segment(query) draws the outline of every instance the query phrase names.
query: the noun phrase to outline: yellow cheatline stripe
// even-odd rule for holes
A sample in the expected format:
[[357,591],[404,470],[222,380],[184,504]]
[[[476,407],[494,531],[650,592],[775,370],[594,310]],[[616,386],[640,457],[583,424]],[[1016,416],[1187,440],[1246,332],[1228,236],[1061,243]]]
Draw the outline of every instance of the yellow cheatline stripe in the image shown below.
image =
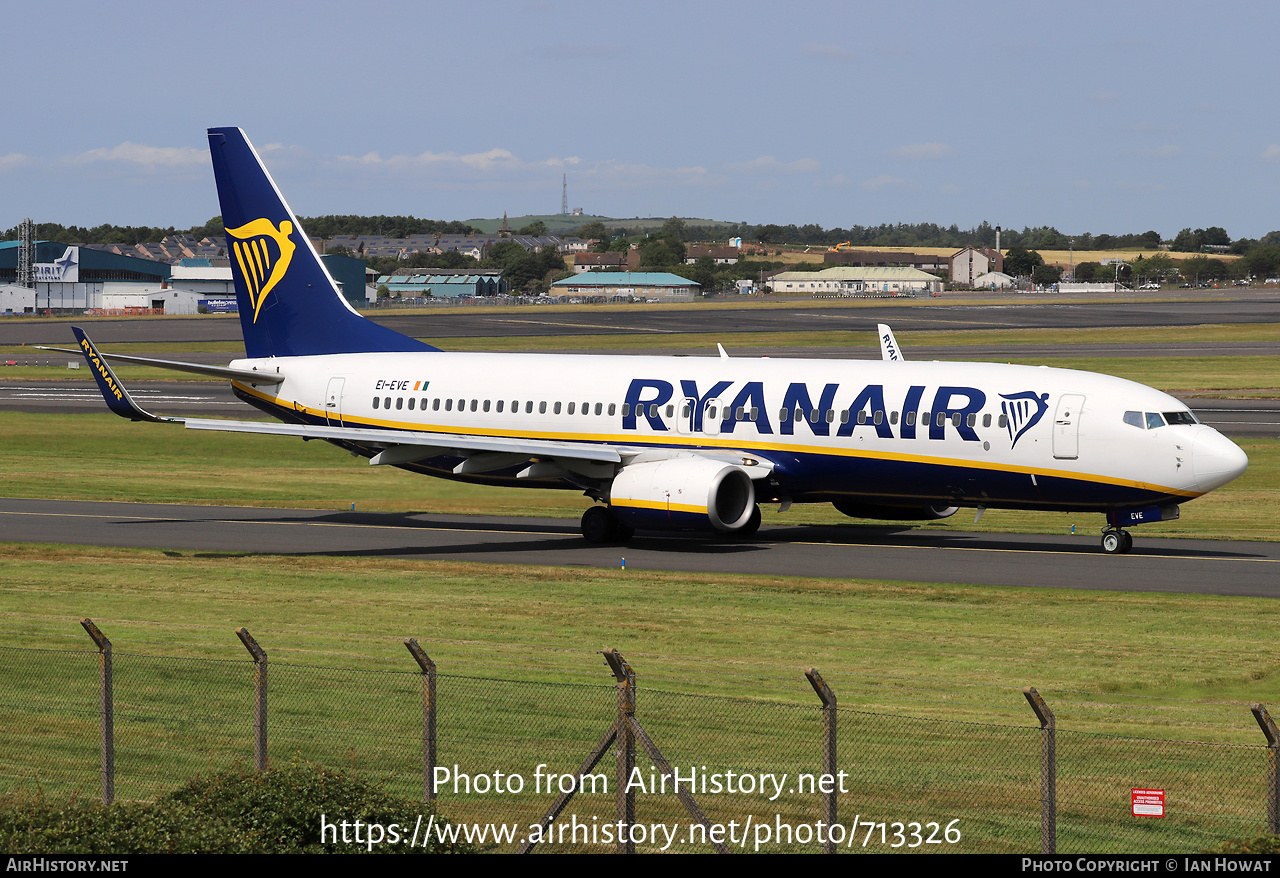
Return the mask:
[[628,498],[619,498],[615,497],[610,500],[610,505],[617,506],[650,509],[673,512],[680,512],[707,515],[707,508],[703,506],[676,503],[665,501],[651,501]]
[[[371,426],[425,433],[446,433],[483,437],[537,439],[617,445],[665,445],[695,450],[702,448],[792,453],[945,466],[953,466],[997,472],[1060,478],[1160,492],[1192,499],[1202,496],[1204,492],[1196,492],[1143,482],[1082,472],[1005,464],[885,451],[862,451],[854,449],[818,447],[800,444],[785,444],[745,438],[717,439],[705,436],[692,437],[679,434],[668,436],[649,434],[642,435],[489,430],[358,417],[342,413],[343,425]],[[288,411],[304,413],[326,419],[333,413],[283,400],[249,387],[237,380],[233,385],[262,400]]]

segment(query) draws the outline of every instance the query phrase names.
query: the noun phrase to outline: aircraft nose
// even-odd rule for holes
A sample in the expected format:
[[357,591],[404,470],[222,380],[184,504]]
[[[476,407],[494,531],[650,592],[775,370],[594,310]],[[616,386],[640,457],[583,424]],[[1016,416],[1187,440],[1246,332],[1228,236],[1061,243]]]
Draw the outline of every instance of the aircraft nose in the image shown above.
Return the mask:
[[1196,433],[1192,439],[1193,465],[1197,486],[1200,490],[1208,491],[1229,483],[1244,473],[1248,465],[1248,455],[1233,442],[1212,428],[1206,427]]

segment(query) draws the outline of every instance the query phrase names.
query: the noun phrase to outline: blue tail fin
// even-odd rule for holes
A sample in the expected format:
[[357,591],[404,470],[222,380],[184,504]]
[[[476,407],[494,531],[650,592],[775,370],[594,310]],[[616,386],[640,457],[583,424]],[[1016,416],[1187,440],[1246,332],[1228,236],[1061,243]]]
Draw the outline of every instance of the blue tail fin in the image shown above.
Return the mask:
[[369,352],[433,351],[437,349],[372,322],[359,315],[342,296],[244,133],[239,128],[210,128],[208,135],[247,355],[251,358]]

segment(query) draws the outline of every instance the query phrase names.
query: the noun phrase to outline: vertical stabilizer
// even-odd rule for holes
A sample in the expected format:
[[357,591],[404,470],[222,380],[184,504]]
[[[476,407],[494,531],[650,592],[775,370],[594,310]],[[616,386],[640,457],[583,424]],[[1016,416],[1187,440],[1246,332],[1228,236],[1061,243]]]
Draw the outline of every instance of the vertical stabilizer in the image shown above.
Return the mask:
[[244,133],[239,128],[210,128],[208,136],[247,355],[251,358],[373,352],[431,351],[435,348],[369,321],[358,314],[342,296]]
[[878,324],[877,329],[881,346],[882,360],[887,361],[901,361],[905,359],[890,327],[885,324]]

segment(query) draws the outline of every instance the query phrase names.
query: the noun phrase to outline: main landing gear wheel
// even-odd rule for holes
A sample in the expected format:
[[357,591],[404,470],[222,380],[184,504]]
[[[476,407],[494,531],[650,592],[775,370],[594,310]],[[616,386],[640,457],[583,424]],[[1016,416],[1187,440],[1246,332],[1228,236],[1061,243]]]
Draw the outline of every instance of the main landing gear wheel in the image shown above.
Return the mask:
[[1133,546],[1133,536],[1127,531],[1112,529],[1106,529],[1103,534],[1101,543],[1103,551],[1108,554],[1127,554]]
[[633,529],[623,526],[608,507],[596,504],[585,511],[581,521],[581,531],[585,539],[590,543],[601,544],[616,542],[626,542],[635,533]]

